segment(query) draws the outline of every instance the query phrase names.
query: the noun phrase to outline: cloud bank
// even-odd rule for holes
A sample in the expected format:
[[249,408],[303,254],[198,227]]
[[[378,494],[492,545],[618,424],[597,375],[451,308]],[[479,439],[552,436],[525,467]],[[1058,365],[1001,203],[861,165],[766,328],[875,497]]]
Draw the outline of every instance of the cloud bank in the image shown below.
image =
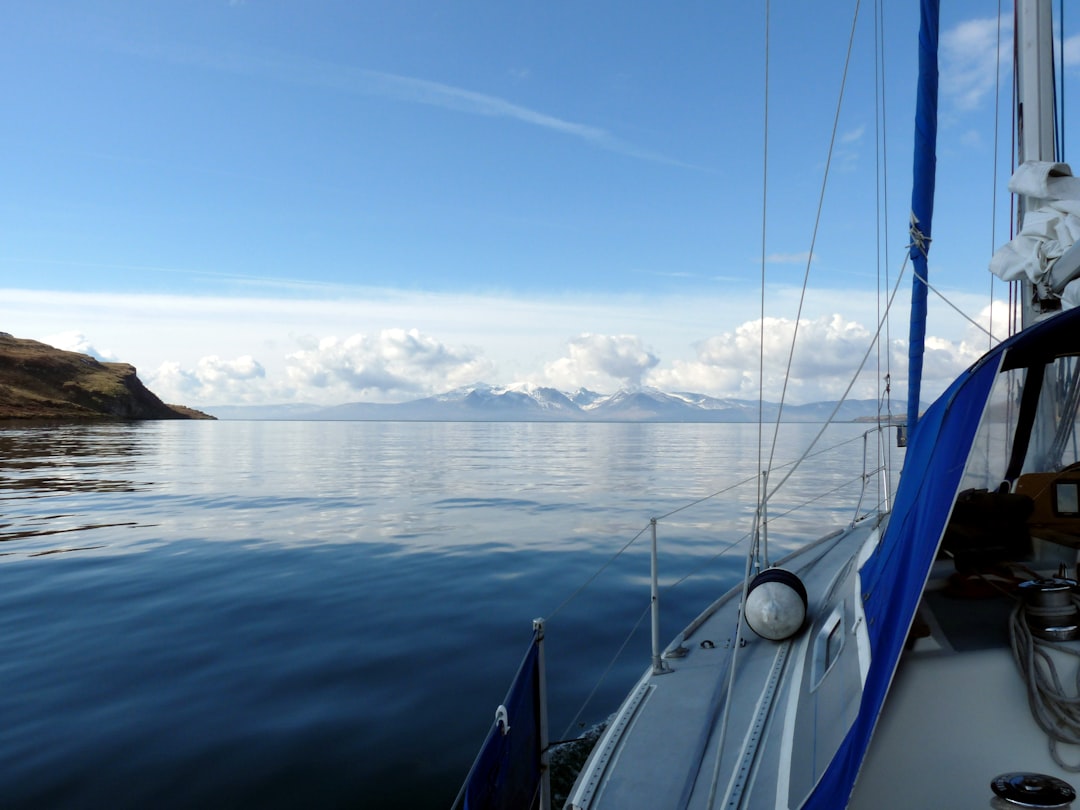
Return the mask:
[[[0,318],[7,332],[135,365],[143,381],[166,401],[212,410],[213,405],[308,403],[327,406],[349,402],[403,402],[478,382],[502,385],[531,382],[571,391],[583,386],[604,393],[641,386],[752,399],[757,396],[761,322],[756,315],[761,302],[734,287],[726,295],[635,298],[573,296],[527,299],[504,296],[359,293],[332,299],[236,298],[58,293],[12,290],[0,295]],[[788,393],[789,402],[831,400],[843,392],[874,331],[876,301],[873,295],[823,290],[807,298]],[[925,397],[930,399],[989,346],[986,335],[942,306],[930,320],[924,380]],[[765,318],[764,393],[769,400],[779,398],[794,323],[789,318]],[[897,315],[888,354],[895,391],[905,389],[907,319]],[[881,395],[887,355],[883,350],[880,372],[874,355],[852,393],[861,398]],[[778,312],[795,310],[797,291],[771,287],[770,303]],[[953,298],[962,309],[978,312],[983,294]],[[1007,323],[1000,304],[994,311],[995,332]],[[989,324],[989,308],[976,319]],[[896,301],[897,312],[905,311],[906,301]]]
[[232,360],[225,360],[215,355],[202,357],[192,369],[184,369],[179,362],[167,361],[149,374],[147,380],[152,390],[166,401],[178,404],[217,402],[229,401],[243,403],[258,401],[260,397],[260,384],[266,377],[265,368],[248,354]]
[[450,347],[416,329],[392,328],[371,335],[360,333],[341,340],[335,337],[303,339],[304,349],[288,354],[287,385],[297,396],[311,395],[323,400],[326,394],[381,402],[416,397],[483,379],[494,371],[492,364],[474,349]]
[[[541,371],[519,382],[542,384],[569,391],[584,387],[603,392],[649,386],[669,391],[684,391],[755,400],[760,389],[766,399],[808,402],[838,398],[846,389],[873,336],[870,327],[835,314],[799,322],[799,345],[791,359],[786,394],[783,386],[796,322],[785,318],[765,318],[762,349],[762,320],[746,321],[731,331],[705,338],[693,346],[694,358],[664,361],[636,335],[583,333],[566,341],[564,354],[543,364]],[[346,337],[298,337],[295,349],[286,353],[283,373],[271,374],[251,355],[229,360],[216,356],[204,357],[189,369],[174,361],[164,363],[148,375],[147,382],[164,400],[197,406],[297,402],[336,404],[359,401],[400,403],[479,382],[498,382],[498,366],[479,349],[451,346],[417,329],[394,328]],[[929,336],[924,364],[924,391],[932,397],[988,348],[986,335],[973,326],[959,341]],[[881,397],[885,391],[885,375],[891,364],[892,380],[904,380],[907,367],[907,342],[895,336],[886,350],[872,354],[850,395],[861,398]],[[989,323],[990,307],[979,316],[982,323]],[[996,313],[999,327],[1005,325],[1001,311]],[[759,365],[764,373],[759,385]]]
[[[665,389],[721,394],[743,398],[756,398],[760,386],[766,399],[778,400],[783,393],[785,376],[796,324],[792,319],[767,318],[744,322],[733,331],[705,339],[696,345],[697,356],[694,360],[677,362],[653,374],[649,383]],[[834,314],[813,320],[805,319],[799,322],[798,336],[799,344],[792,358],[787,396],[795,401],[802,402],[833,398],[843,392],[855,368],[871,344],[872,330],[861,324]],[[872,389],[877,386],[872,382],[862,386],[859,396],[873,396]]]

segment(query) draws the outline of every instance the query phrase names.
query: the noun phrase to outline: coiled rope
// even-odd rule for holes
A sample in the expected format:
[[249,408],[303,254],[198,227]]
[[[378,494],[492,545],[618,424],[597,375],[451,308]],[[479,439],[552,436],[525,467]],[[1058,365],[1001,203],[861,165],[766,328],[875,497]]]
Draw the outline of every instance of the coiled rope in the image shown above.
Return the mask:
[[[1080,745],[1080,651],[1070,646],[1038,638],[1032,632],[1027,621],[1028,608],[1021,600],[1010,614],[1009,628],[1010,642],[1014,659],[1026,684],[1029,704],[1033,718],[1047,735],[1051,757],[1063,770],[1080,774],[1080,764],[1068,764],[1062,758],[1057,746],[1062,743]],[[1066,693],[1053,655],[1068,655],[1078,659],[1073,694]],[[1072,601],[1080,607],[1080,597],[1073,595]]]

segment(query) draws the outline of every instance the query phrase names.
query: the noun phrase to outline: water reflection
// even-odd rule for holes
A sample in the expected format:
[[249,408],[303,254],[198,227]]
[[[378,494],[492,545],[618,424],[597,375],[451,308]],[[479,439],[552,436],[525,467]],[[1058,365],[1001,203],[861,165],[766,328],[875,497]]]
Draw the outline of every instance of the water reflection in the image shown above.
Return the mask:
[[5,478],[17,481],[44,482],[57,486],[99,485],[107,489],[134,485],[126,478],[111,480],[95,473],[103,469],[118,472],[131,470],[143,450],[138,424],[78,425],[72,423],[26,427],[0,426],[0,471]]
[[[736,539],[751,528],[757,489],[757,425],[718,424],[389,423],[155,422],[127,424],[0,427],[0,542],[20,541],[19,549],[33,554],[55,547],[58,534],[70,537],[73,546],[133,551],[184,539],[237,542],[247,545],[292,546],[387,543],[400,554],[496,548],[568,551],[616,549],[653,517],[666,515],[661,528],[665,553],[698,556]],[[778,543],[819,536],[832,525],[848,521],[861,484],[860,445],[852,445],[820,457],[794,476],[772,502],[769,513]],[[818,428],[814,425],[784,425],[777,463],[789,462]],[[836,489],[836,498],[816,504],[810,518],[788,516],[794,507],[820,494],[823,489]],[[832,442],[862,435],[863,425],[837,425]],[[738,483],[743,486],[683,510],[688,503]]]
[[[3,510],[3,519],[0,523],[0,542],[25,541],[18,546],[27,556],[102,548],[106,544],[86,542],[87,533],[103,530],[127,529],[139,524],[133,520],[103,520],[101,512],[110,510],[100,496],[118,493],[130,496],[148,489],[152,485],[138,475],[146,450],[143,426],[136,423],[82,424],[51,423],[27,425],[5,425],[0,428],[0,506]],[[78,534],[75,547],[55,547],[57,536]],[[5,549],[4,556],[12,556],[13,552]]]

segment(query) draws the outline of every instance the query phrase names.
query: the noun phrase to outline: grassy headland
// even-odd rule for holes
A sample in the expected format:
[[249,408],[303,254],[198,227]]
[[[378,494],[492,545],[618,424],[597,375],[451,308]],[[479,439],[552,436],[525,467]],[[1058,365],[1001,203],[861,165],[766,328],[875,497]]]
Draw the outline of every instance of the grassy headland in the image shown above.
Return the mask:
[[160,419],[210,419],[214,417],[183,406],[165,404],[138,380],[135,367],[125,363],[104,363],[84,354],[60,350],[40,342],[17,338],[0,331],[0,419],[66,420],[73,419],[151,420]]

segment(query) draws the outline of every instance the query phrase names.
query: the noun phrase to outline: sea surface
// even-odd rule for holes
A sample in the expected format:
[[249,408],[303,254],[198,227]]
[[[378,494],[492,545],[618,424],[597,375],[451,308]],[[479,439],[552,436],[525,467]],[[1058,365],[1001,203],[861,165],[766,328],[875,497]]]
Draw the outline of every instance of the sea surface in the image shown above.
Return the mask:
[[[221,422],[0,426],[0,807],[330,807],[449,808],[529,642],[533,617],[546,617],[551,737],[570,738],[606,718],[649,663],[649,518],[658,517],[663,644],[741,577],[757,482],[759,431],[757,425],[689,424]],[[769,504],[769,552],[773,558],[852,519],[861,487],[864,424],[830,426],[822,446],[839,446],[804,463]],[[773,463],[796,459],[820,425],[784,425]],[[864,512],[880,500],[874,488],[863,499]],[[740,488],[694,503],[743,481]],[[772,472],[771,488],[787,471]]]

